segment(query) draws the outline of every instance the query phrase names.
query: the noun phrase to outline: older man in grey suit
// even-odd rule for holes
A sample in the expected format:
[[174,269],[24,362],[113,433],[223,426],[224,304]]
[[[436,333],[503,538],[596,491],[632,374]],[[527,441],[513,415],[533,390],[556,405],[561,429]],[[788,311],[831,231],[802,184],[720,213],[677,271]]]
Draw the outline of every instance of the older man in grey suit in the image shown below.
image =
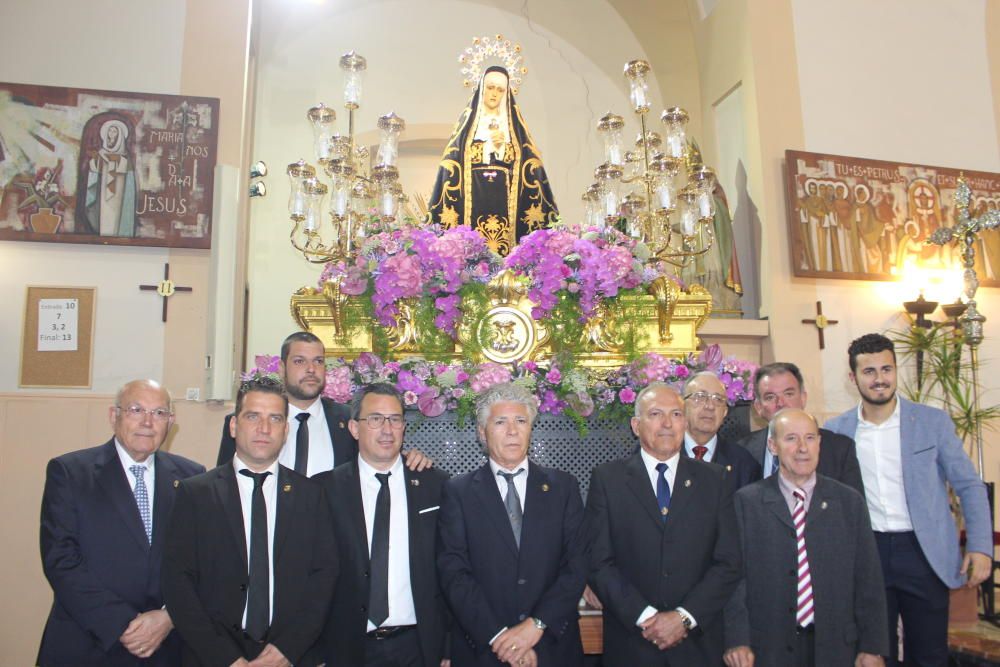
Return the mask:
[[[891,652],[890,665],[899,664],[897,626],[900,616],[903,624],[903,659],[907,665],[943,665],[948,662],[947,635],[949,588],[973,587],[984,581],[992,569],[992,525],[985,486],[965,453],[948,414],[936,408],[913,403],[896,395],[896,360],[893,342],[881,334],[867,334],[853,341],[849,348],[850,378],[857,386],[861,399],[860,404],[826,423],[828,429],[854,438],[885,579]],[[966,526],[966,553],[963,559],[949,500],[947,485],[959,496]]]
[[780,411],[771,422],[767,447],[780,463],[778,473],[738,491],[734,499],[743,559],[744,578],[725,611],[726,663],[728,667],[841,667],[847,665],[874,667],[883,665],[881,655],[888,652],[888,636],[885,631],[886,607],[879,559],[863,496],[848,486],[816,473],[822,439],[815,419],[803,410],[790,408]]

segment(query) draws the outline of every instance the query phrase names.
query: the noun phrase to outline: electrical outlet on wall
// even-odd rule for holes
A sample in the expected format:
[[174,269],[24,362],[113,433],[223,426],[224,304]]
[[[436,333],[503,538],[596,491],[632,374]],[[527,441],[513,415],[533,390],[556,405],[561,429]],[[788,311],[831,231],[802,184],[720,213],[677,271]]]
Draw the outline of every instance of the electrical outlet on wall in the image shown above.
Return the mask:
[[200,400],[200,388],[187,388],[186,390],[185,399],[189,401],[196,401]]

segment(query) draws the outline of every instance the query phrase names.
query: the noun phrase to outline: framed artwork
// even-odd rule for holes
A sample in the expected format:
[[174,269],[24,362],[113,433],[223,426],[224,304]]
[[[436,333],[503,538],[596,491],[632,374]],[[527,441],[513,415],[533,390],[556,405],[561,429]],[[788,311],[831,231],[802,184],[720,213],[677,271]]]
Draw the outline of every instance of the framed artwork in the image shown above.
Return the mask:
[[[964,175],[973,193],[970,213],[973,217],[1000,206],[1000,174],[890,162],[851,157],[788,150],[785,154],[785,179],[791,259],[795,276],[865,280],[896,280],[909,263],[924,268],[946,269],[959,265],[960,258],[956,249],[924,243],[936,228],[954,225],[953,199],[959,175]],[[982,286],[1000,286],[1000,229],[983,232],[976,246],[976,267]]]
[[0,240],[40,241],[94,244],[210,248],[214,175],[217,154],[219,99],[0,83]]

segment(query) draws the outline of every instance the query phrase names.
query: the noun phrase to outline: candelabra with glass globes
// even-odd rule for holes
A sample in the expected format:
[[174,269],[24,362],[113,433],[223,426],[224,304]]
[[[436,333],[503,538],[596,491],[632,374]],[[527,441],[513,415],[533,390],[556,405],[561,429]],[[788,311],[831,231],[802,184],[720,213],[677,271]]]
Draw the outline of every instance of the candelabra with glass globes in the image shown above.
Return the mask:
[[[290,183],[288,210],[293,226],[290,236],[291,244],[310,262],[323,263],[348,259],[367,235],[397,228],[399,209],[407,201],[400,184],[397,164],[399,139],[406,122],[393,112],[380,117],[377,122],[380,138],[375,165],[370,167],[370,149],[355,144],[355,112],[361,105],[363,76],[367,66],[365,58],[352,51],[341,57],[339,65],[344,74],[344,107],[348,113],[347,135],[337,132],[336,111],[321,103],[309,109],[306,115],[313,129],[313,142],[318,168],[302,159],[288,165],[286,170]],[[324,211],[329,212],[329,223],[325,221]],[[329,194],[329,204],[323,208]]]
[[626,150],[624,132],[626,123],[623,117],[610,112],[600,119],[596,127],[604,142],[605,161],[594,170],[594,182],[583,195],[586,225],[594,227],[620,226],[625,233],[644,242],[656,260],[665,261],[679,268],[685,266],[696,256],[708,252],[714,241],[712,222],[715,212],[713,191],[715,184],[714,172],[702,163],[700,153],[688,141],[686,126],[689,118],[687,112],[676,106],[662,112],[663,134],[647,128],[647,116],[650,110],[647,76],[652,69],[646,60],[632,60],[625,65],[624,74],[629,81],[631,110],[639,117],[640,131],[634,143],[634,150]]

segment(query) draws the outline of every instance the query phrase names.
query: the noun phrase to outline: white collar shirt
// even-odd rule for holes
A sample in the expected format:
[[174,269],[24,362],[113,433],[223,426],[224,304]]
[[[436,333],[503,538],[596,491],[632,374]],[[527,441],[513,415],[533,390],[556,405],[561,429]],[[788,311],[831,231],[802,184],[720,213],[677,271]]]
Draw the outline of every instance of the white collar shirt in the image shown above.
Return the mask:
[[[266,471],[272,473],[266,477],[262,486],[267,515],[268,551],[269,586],[269,605],[270,619],[273,619],[274,605],[274,541],[278,496],[277,492],[279,463],[275,461]],[[252,500],[254,485],[254,479],[241,474],[239,470],[248,469],[236,453],[233,459],[233,463],[240,499],[243,519],[248,568],[250,559]],[[244,629],[246,624],[247,607],[245,602],[242,620]]]
[[[391,473],[388,482],[390,501],[388,580],[388,592],[389,614],[382,625],[387,627],[413,625],[417,622],[411,586],[408,520],[408,507],[405,474],[401,457],[397,456],[396,460],[386,472]],[[377,499],[381,484],[375,475],[384,471],[376,470],[359,455],[358,468],[369,551],[370,557]],[[367,631],[375,630],[376,626],[368,619]]]
[[861,403],[858,407],[858,427],[855,435],[856,449],[864,485],[866,498],[873,529],[878,532],[900,532],[913,530],[908,509],[902,471],[902,459],[900,429],[900,403],[897,397],[895,409],[890,417],[879,425],[864,420]]
[[[715,454],[717,447],[718,439],[717,435],[713,435],[711,439],[705,443],[707,451],[702,460],[710,462],[714,460]],[[694,448],[697,444],[690,434],[685,431],[684,440],[684,446],[687,453],[690,458],[697,458],[694,452]]]
[[664,461],[659,460],[647,453],[644,449],[640,448],[640,454],[650,480],[654,496],[656,496],[658,480],[660,474],[656,469],[656,465],[661,462],[667,464],[667,469],[664,474],[667,482],[672,492],[674,488],[675,479],[680,456],[680,451]]
[[143,475],[148,497],[150,513],[153,509],[155,482],[155,453],[146,458],[144,462],[140,463],[135,461],[115,437],[115,445],[119,460],[124,470],[130,489],[135,493],[136,480],[136,476],[131,470],[131,466],[137,465],[145,467]]
[[497,484],[501,499],[506,502],[507,491],[508,487],[507,480],[499,472],[515,473],[519,470],[524,470],[524,474],[520,474],[513,478],[513,482],[518,494],[522,511],[523,514],[525,508],[527,481],[529,471],[528,460],[526,456],[519,464],[510,469],[501,466],[490,457],[489,462],[492,473]]
[[307,412],[310,416],[307,422],[309,437],[309,448],[307,468],[307,476],[311,477],[334,468],[337,462],[334,461],[333,445],[321,398],[317,398],[305,411],[289,404],[288,425],[288,432],[285,443],[279,455],[278,463],[294,471],[297,448],[297,437],[300,421],[296,418],[299,413]]

